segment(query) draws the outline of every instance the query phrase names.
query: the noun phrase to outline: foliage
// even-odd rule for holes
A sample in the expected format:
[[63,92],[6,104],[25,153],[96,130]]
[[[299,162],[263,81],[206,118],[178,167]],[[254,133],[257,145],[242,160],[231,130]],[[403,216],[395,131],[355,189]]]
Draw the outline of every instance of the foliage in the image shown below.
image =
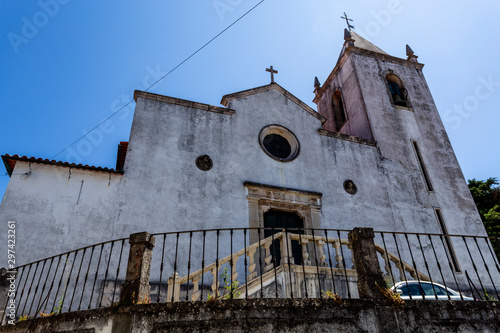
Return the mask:
[[402,308],[404,307],[404,300],[402,300],[399,294],[395,291],[388,288],[383,287],[379,286],[375,281],[375,283],[381,294],[393,304],[397,307]]
[[42,312],[40,311],[39,313],[40,317],[49,317],[58,313],[55,312],[47,313],[46,312]]
[[222,299],[235,299],[240,297],[241,293],[237,291],[239,286],[239,282],[237,280],[232,282],[229,275],[229,271],[227,267],[225,267],[222,273],[221,278],[223,282],[224,291],[222,297],[218,291],[212,295],[213,294],[208,294],[207,301],[214,301]]
[[[146,295],[143,295],[141,298],[141,295],[137,301],[133,301],[133,304],[148,304],[152,303],[151,299],[152,298]],[[134,291],[132,298],[135,298],[135,293]]]
[[48,313],[39,311],[41,312],[39,312],[40,317],[50,317],[50,316],[59,314],[61,312],[63,300],[63,295],[61,295],[61,297],[58,303],[58,306],[54,308],[52,312]]
[[393,281],[395,281],[395,278],[391,275],[389,275],[385,274],[384,276],[384,280],[386,284],[386,288],[390,289],[393,285]]
[[31,316],[27,315],[23,315],[25,316],[20,316],[18,320],[18,322],[27,321],[25,320],[31,319]]
[[335,303],[340,304],[342,303],[342,299],[341,298],[338,294],[334,294],[331,290],[327,290],[326,292],[322,290],[321,291],[321,297],[325,299],[330,299],[334,301]]
[[[500,188],[499,186],[500,182],[495,178],[489,178],[485,181],[473,179],[468,181],[468,186],[475,202],[484,225],[487,232],[490,237],[495,237],[500,238]],[[500,239],[495,243],[494,241],[493,243],[494,250],[500,259]]]
[[468,185],[482,219],[485,220],[485,215],[496,205],[500,205],[500,190],[498,186],[500,183],[496,178],[488,178],[486,181],[473,179],[468,181]]
[[62,294],[60,299],[58,303],[58,306],[54,308],[52,314],[59,314],[61,312],[63,303],[64,295]]
[[484,290],[484,299],[490,301],[497,301],[497,299],[493,296],[488,294],[486,290]]

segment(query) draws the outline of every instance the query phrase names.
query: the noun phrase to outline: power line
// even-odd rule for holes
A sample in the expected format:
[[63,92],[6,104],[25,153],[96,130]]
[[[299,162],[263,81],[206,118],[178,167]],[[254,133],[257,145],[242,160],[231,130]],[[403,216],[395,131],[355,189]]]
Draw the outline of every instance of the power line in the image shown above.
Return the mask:
[[[145,91],[148,91],[154,86],[177,69],[207,46],[237,23],[265,1],[266,0],[262,0],[254,6],[233,22],[228,26],[207,42],[182,61],[167,73],[160,78],[148,87]],[[134,98],[120,108],[105,119],[100,122],[89,131],[67,146],[50,158],[51,160],[58,156],[84,138],[104,123],[113,117],[133,102],[134,102]]]

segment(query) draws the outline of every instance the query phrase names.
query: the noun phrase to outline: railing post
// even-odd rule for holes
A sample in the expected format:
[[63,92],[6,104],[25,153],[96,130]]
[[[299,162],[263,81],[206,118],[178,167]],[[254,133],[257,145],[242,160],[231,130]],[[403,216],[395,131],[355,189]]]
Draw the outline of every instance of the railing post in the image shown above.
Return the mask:
[[141,300],[145,300],[149,299],[150,291],[149,281],[151,264],[153,247],[155,246],[155,237],[146,232],[131,234],[129,240],[130,248],[125,281],[122,287],[120,298],[120,304],[134,304]]
[[372,228],[354,228],[348,235],[348,237],[351,247],[352,254],[358,277],[358,282],[357,282],[359,297],[362,298],[369,298],[373,299],[382,297],[382,296],[378,287],[385,288],[386,284],[381,271],[374,242],[374,232]]
[[168,281],[167,292],[167,297],[166,302],[178,302],[180,298],[180,284],[178,276],[178,272],[177,274],[176,272],[172,274],[172,277],[169,277]]
[[292,252],[292,247],[291,236],[289,232],[284,229],[281,231],[282,235],[280,239],[281,264],[282,265],[289,265],[289,270],[291,270],[290,265],[294,264],[294,260]]

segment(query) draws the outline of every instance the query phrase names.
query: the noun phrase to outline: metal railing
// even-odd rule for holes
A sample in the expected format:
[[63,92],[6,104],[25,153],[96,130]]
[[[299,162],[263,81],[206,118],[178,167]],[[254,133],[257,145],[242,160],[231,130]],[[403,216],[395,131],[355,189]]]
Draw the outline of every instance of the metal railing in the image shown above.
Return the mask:
[[[201,301],[219,298],[317,298],[335,295],[341,298],[358,298],[357,285],[357,275],[348,238],[349,230],[323,229],[306,229],[242,228],[240,229],[220,229],[156,234],[158,251],[153,254],[150,282],[151,302]],[[377,251],[382,254],[409,275],[417,274],[423,279],[429,279],[422,271],[417,270],[411,265],[412,261],[394,255],[379,244],[375,244]]]
[[13,300],[15,307],[9,308],[9,303],[1,305],[4,310],[3,323],[6,316],[13,313],[15,317],[33,318],[39,316],[48,316],[60,313],[105,307],[110,306],[113,302],[117,302],[119,296],[118,281],[123,281],[125,276],[124,261],[126,266],[129,245],[127,238],[100,243],[75,250],[17,267],[16,269],[6,273],[8,277],[14,277],[17,291]]
[[[150,283],[152,287],[152,302],[171,302],[183,300],[197,301],[217,298],[280,297],[321,297],[321,293],[330,290],[350,298],[355,291],[356,275],[352,262],[346,264],[351,258],[346,230],[338,230],[241,228],[156,234],[157,240],[157,247],[161,247],[161,251],[153,255]],[[166,257],[166,253],[175,253],[173,262]],[[179,248],[184,248],[184,259],[180,253]],[[300,288],[289,288],[294,285],[300,284]],[[276,283],[280,278],[285,284]]]
[[[465,294],[478,300],[500,300],[500,267],[492,243],[499,243],[499,238],[477,236],[390,232],[375,232],[376,249],[381,258],[381,265],[385,279],[392,285],[401,281],[426,281],[435,282],[459,292],[462,300]],[[404,271],[399,263],[405,262]],[[436,294],[428,298],[438,298]],[[451,299],[449,293],[447,299]]]
[[[241,298],[358,298],[358,274],[348,230],[319,229],[233,228],[164,233],[154,234],[156,245],[149,258],[140,264],[147,265],[149,293],[136,298],[135,303],[194,301]],[[106,307],[119,303],[122,290],[134,268],[144,270],[127,256],[132,252],[128,237],[82,248],[18,267],[13,271],[16,289],[14,318],[45,316],[66,312]],[[500,268],[492,244],[500,239],[476,236],[389,232],[375,232],[372,245],[378,270],[385,280],[387,288],[401,281],[434,282],[480,300],[500,300]],[[9,302],[0,305],[4,311],[2,324],[10,313]]]

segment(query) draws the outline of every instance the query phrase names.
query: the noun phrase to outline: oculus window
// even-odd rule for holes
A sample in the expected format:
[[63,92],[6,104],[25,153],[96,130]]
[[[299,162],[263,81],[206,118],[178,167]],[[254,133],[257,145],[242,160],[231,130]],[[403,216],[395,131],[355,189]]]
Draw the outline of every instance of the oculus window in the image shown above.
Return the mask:
[[269,125],[262,129],[259,134],[259,142],[261,147],[268,156],[281,162],[288,162],[294,160],[298,155],[300,148],[299,143],[295,135],[291,131],[284,127],[279,125]]

